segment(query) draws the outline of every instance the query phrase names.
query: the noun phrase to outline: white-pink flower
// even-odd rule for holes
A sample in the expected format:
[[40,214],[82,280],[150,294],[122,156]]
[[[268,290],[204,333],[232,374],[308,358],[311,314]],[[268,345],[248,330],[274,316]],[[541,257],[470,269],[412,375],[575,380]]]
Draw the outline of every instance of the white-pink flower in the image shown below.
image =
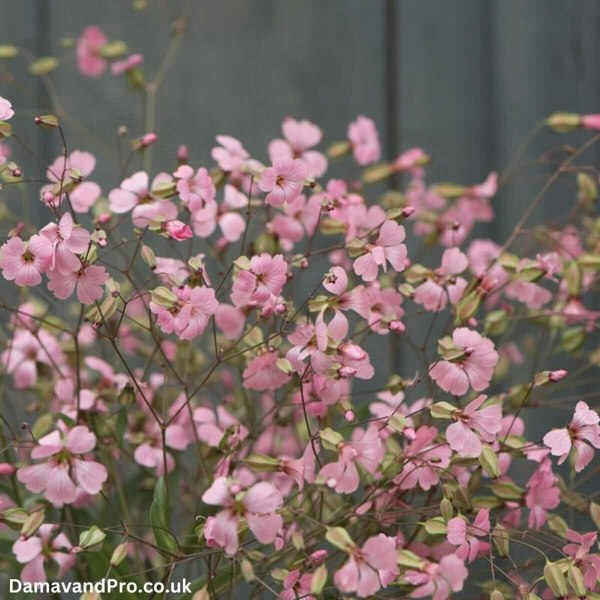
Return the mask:
[[310,149],[321,141],[322,133],[318,126],[307,120],[298,121],[289,117],[284,120],[282,127],[282,131],[285,139],[276,139],[270,142],[268,149],[270,158],[273,163],[283,158],[298,159],[305,165],[305,172],[307,177],[317,178],[322,176],[327,168],[327,159],[323,153]]
[[6,121],[10,119],[14,116],[14,111],[13,111],[11,102],[5,98],[0,96],[0,121]]
[[57,430],[41,438],[38,444],[31,452],[31,459],[46,459],[48,461],[31,466],[20,468],[17,472],[17,478],[32,493],[43,493],[52,504],[58,507],[75,502],[78,488],[93,496],[99,493],[108,476],[106,468],[101,464],[93,460],[87,460],[82,456],[89,453],[96,447],[96,436],[85,426],[75,426],[63,437]]
[[59,224],[51,223],[40,230],[40,235],[49,241],[53,250],[52,259],[49,266],[49,270],[56,270],[61,273],[68,273],[77,270],[81,267],[81,263],[77,255],[83,253],[87,250],[90,240],[90,236],[89,232],[81,227],[75,226],[71,214],[67,212],[61,218]]
[[100,50],[108,41],[106,34],[97,26],[89,26],[85,28],[77,42],[77,58],[79,71],[84,75],[94,77],[101,75],[105,71],[107,64],[106,59],[101,55]]
[[502,412],[500,404],[493,404],[484,408],[480,408],[488,397],[484,395],[480,395],[472,401],[462,410],[457,410],[453,415],[455,422],[448,426],[446,433],[446,438],[451,448],[461,456],[475,458],[480,456],[482,449],[480,438],[489,443],[493,443],[502,427]]
[[225,477],[218,477],[202,497],[203,503],[224,507],[216,516],[207,519],[204,529],[204,535],[209,546],[223,548],[228,556],[232,556],[236,554],[239,544],[238,532],[241,518],[244,518],[250,530],[261,544],[265,544],[274,542],[283,525],[283,519],[276,511],[283,506],[283,499],[281,494],[271,483],[265,482],[257,483],[245,490],[240,484]]
[[42,280],[42,273],[46,272],[51,263],[53,252],[52,244],[45,238],[39,235],[33,235],[27,244],[18,236],[9,239],[0,249],[0,265],[5,279],[14,281],[18,286],[32,286],[39,285]]
[[18,563],[26,564],[21,573],[21,581],[30,583],[47,581],[45,566],[50,561],[57,563],[58,567],[57,579],[61,578],[75,565],[76,559],[74,555],[69,553],[72,544],[64,533],[60,532],[56,533],[59,525],[42,524],[36,534],[28,538],[19,538],[13,545],[12,549]]
[[348,139],[351,142],[354,158],[359,165],[366,166],[379,160],[381,152],[379,138],[376,126],[373,120],[367,117],[360,115],[356,120],[349,124],[347,134]]
[[334,574],[334,581],[338,589],[343,593],[354,593],[362,599],[376,594],[382,587],[384,588],[395,579],[398,574],[396,543],[395,538],[381,534],[368,538],[361,548],[354,546],[348,549],[350,555],[347,562]]
[[449,543],[458,547],[456,551],[456,556],[464,561],[472,562],[480,553],[486,551],[490,544],[478,541],[477,537],[488,537],[490,529],[489,508],[480,509],[474,520],[472,525],[468,525],[466,520],[461,517],[456,517],[449,520],[447,524],[448,531],[447,538]]
[[452,341],[456,349],[463,352],[456,360],[450,361],[442,359],[432,365],[430,369],[430,375],[440,388],[454,395],[460,396],[465,394],[471,386],[476,391],[482,391],[488,387],[493,374],[494,368],[498,361],[498,354],[494,348],[494,343],[490,340],[481,336],[478,332],[464,327],[453,330]]
[[291,203],[299,196],[302,191],[304,183],[307,173],[305,164],[300,160],[287,157],[282,157],[273,160],[273,166],[266,169],[262,172],[259,183],[260,189],[264,192],[268,192],[265,198],[265,203],[274,206],[281,206],[286,203]]
[[210,154],[222,170],[228,172],[241,170],[249,157],[248,153],[237,139],[230,136],[223,135],[219,135],[215,138],[220,145],[213,148]]
[[286,281],[288,265],[281,254],[273,256],[266,253],[251,257],[249,268],[241,270],[237,275],[232,288],[231,299],[236,307],[262,305],[271,300],[276,300],[279,296]]
[[593,448],[600,449],[600,416],[597,411],[589,408],[588,404],[583,401],[579,401],[576,406],[575,414],[567,428],[553,430],[546,434],[543,439],[544,444],[550,448],[552,455],[560,457],[558,463],[562,464],[567,458],[572,448],[575,452],[575,469],[578,473],[591,461],[594,455]]
[[395,221],[391,220],[387,220],[381,226],[377,240],[372,243],[367,243],[364,248],[366,253],[355,260],[354,265],[354,270],[357,275],[361,276],[364,281],[374,281],[377,276],[380,265],[386,273],[387,269],[387,261],[397,273],[404,270],[407,256],[407,249],[403,242],[405,238],[405,229]]
[[93,265],[89,266],[79,266],[68,272],[62,273],[57,270],[53,271],[48,271],[48,289],[53,292],[56,297],[60,299],[65,299],[70,297],[75,290],[79,302],[83,304],[91,304],[103,297],[103,285],[110,278],[104,267],[97,266]]
[[462,590],[466,579],[468,575],[468,571],[463,562],[459,557],[454,554],[449,554],[441,558],[440,563],[428,562],[419,570],[408,569],[405,575],[406,582],[418,587],[410,593],[410,597],[415,598],[429,598],[432,600],[446,600],[452,596],[453,592],[458,592]]

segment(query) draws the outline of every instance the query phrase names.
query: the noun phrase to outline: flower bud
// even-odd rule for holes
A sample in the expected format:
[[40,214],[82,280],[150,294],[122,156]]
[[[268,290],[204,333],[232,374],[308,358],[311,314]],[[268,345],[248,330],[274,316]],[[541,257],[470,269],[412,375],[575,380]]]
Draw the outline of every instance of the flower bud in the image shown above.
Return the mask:
[[338,374],[340,378],[350,378],[355,376],[357,372],[358,371],[354,368],[349,366],[344,366],[338,369]]
[[321,565],[314,573],[311,583],[311,594],[316,596],[320,595],[327,581],[328,575],[327,569],[325,565]]
[[155,255],[153,250],[148,246],[144,244],[141,249],[140,253],[143,260],[152,270],[156,269],[157,264]]
[[327,156],[331,159],[335,159],[340,158],[348,154],[352,149],[352,144],[348,141],[345,140],[343,141],[334,142],[327,150]]
[[4,462],[6,463],[0,463],[0,476],[9,476],[15,473],[16,469],[15,468],[12,464],[8,463]]
[[567,588],[565,578],[559,566],[555,563],[547,561],[543,572],[545,581],[556,597],[561,598],[567,596]]
[[111,567],[116,567],[126,558],[128,550],[128,545],[126,542],[117,546],[114,550],[111,556],[110,563]]
[[504,595],[500,590],[496,589],[491,592],[490,596],[490,600],[505,600],[505,596]]
[[42,115],[34,117],[34,123],[37,125],[42,127],[46,129],[55,129],[61,126],[56,116],[52,115]]
[[545,124],[558,132],[563,132],[573,130],[579,127],[582,123],[582,116],[576,113],[556,112],[546,119]]
[[339,354],[352,360],[363,360],[367,355],[365,351],[359,346],[351,342],[343,342],[338,348]]
[[245,558],[241,560],[240,564],[242,575],[245,581],[248,583],[254,582],[255,578],[254,570],[250,562]]
[[582,598],[586,598],[586,588],[583,575],[580,569],[574,565],[570,565],[567,574],[569,585],[578,597]]
[[45,517],[45,512],[42,510],[36,511],[30,514],[25,521],[21,529],[21,535],[26,539],[34,535],[42,524],[44,523]]

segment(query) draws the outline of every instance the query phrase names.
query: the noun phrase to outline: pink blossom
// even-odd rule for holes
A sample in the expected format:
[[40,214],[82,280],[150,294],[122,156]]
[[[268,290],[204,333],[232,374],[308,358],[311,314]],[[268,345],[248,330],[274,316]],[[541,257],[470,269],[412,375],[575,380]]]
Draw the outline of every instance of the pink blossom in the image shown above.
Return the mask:
[[355,260],[354,265],[354,270],[357,275],[361,276],[364,281],[375,281],[380,265],[386,273],[387,269],[387,263],[388,261],[396,272],[400,272],[404,270],[407,256],[407,249],[403,242],[405,238],[405,231],[403,226],[399,225],[396,221],[389,220],[384,222],[381,226],[377,240],[372,243],[367,243],[364,248],[366,253]]
[[20,237],[14,237],[8,240],[0,249],[0,265],[4,278],[8,280],[14,280],[18,286],[35,286],[40,284],[42,280],[42,273],[46,272],[51,263],[53,252],[52,246],[46,238],[39,235],[33,235],[26,244]]
[[327,159],[322,153],[310,149],[321,141],[322,133],[319,127],[307,120],[298,121],[289,117],[284,120],[282,127],[282,131],[285,139],[277,139],[270,142],[268,150],[270,159],[274,164],[281,159],[299,159],[305,166],[305,175],[301,178],[308,177],[317,178],[322,176],[327,168]]
[[41,329],[35,333],[22,329],[18,329],[15,334],[9,347],[0,355],[0,359],[7,372],[12,375],[15,388],[20,389],[26,389],[35,385],[38,377],[38,365],[45,369],[52,369],[54,365],[60,366],[65,361],[65,357],[59,344],[54,336],[46,330]]
[[231,293],[231,299],[236,307],[261,305],[278,298],[286,281],[288,265],[281,254],[273,256],[265,253],[251,257],[249,268],[241,270],[236,276]]
[[590,114],[581,116],[581,124],[583,128],[590,130],[600,131],[600,114]]
[[489,544],[479,541],[477,537],[488,537],[490,529],[489,509],[480,509],[472,525],[468,525],[466,521],[461,517],[456,517],[449,520],[447,524],[448,529],[447,538],[449,543],[459,547],[456,551],[456,556],[464,561],[472,562],[481,553],[486,551]]
[[[96,159],[93,154],[84,151],[74,150],[68,156],[66,162],[64,156],[58,156],[48,168],[46,174],[48,180],[57,184],[64,179],[66,171],[70,169],[75,169],[80,172],[83,179],[87,178],[94,170],[96,165]],[[74,211],[78,213],[87,213],[101,195],[101,188],[97,183],[90,181],[82,181],[69,194],[70,203]],[[62,193],[59,198],[53,198],[50,203],[56,207],[64,198],[66,194]],[[54,186],[44,186],[41,191],[51,191]]]
[[215,411],[206,407],[200,407],[193,410],[193,419],[198,437],[202,441],[213,447],[217,448],[227,433],[231,439],[234,435],[238,441],[243,441],[248,435],[248,429],[243,425],[222,406],[217,406]]
[[208,172],[205,168],[200,168],[194,175],[194,170],[188,165],[181,165],[173,175],[177,180],[177,190],[182,200],[189,208],[193,213],[205,207],[205,205],[214,201],[216,193],[216,189],[212,180]]
[[220,146],[214,147],[211,152],[213,158],[222,170],[228,172],[241,170],[249,157],[248,153],[237,139],[230,136],[222,135],[218,135],[216,139]]
[[431,273],[427,280],[416,288],[413,300],[429,311],[439,312],[446,307],[448,300],[454,305],[459,301],[467,285],[466,279],[457,276],[467,268],[469,263],[466,255],[457,248],[449,248],[444,251],[440,267]]
[[262,172],[259,183],[260,189],[264,192],[268,192],[265,198],[265,203],[277,207],[294,201],[301,193],[304,185],[304,181],[307,175],[305,163],[300,160],[287,157],[276,158],[273,162],[273,166],[266,169]]
[[77,42],[77,58],[79,71],[84,75],[94,77],[101,75],[105,70],[108,62],[101,56],[100,51],[102,47],[106,45],[108,39],[104,32],[97,26],[87,26],[84,30]]
[[324,465],[319,474],[319,479],[329,487],[340,493],[352,493],[358,488],[360,481],[357,464],[361,465],[370,475],[375,475],[384,455],[385,451],[376,426],[372,426],[365,432],[355,429],[352,442],[345,442],[337,448],[338,456],[338,461]]
[[218,305],[214,289],[202,286],[192,287],[186,285],[181,288],[177,288],[173,290],[177,298],[176,306],[168,308],[150,301],[150,310],[158,315],[157,322],[164,333],[174,333],[182,339],[191,340],[202,334],[206,328],[210,317],[216,313]]
[[131,55],[124,60],[116,61],[111,65],[111,73],[114,75],[119,75],[127,72],[132,70],[137,67],[143,62],[144,58],[142,54],[137,53]]
[[304,600],[315,600],[315,596],[311,594],[311,587],[313,579],[313,575],[309,573],[301,575],[299,569],[294,569],[285,578],[283,582],[284,589],[279,595],[280,600],[295,600],[300,597]]
[[579,472],[587,466],[594,456],[594,448],[600,448],[600,416],[597,411],[589,408],[588,404],[583,401],[578,401],[573,418],[567,428],[553,430],[545,435],[543,439],[544,444],[551,449],[551,454],[560,457],[557,464],[562,464],[567,458],[572,448],[575,450],[575,471]]
[[0,121],[6,121],[10,119],[14,116],[14,112],[12,109],[12,105],[10,101],[0,96]]
[[462,590],[466,579],[468,575],[468,571],[463,562],[456,554],[449,554],[441,558],[440,563],[427,562],[423,568],[419,571],[408,569],[405,575],[406,581],[411,584],[417,586],[415,590],[411,592],[410,597],[415,598],[431,598],[431,600],[446,600],[452,596],[453,592],[458,592]]
[[362,166],[366,166],[379,160],[381,152],[379,138],[376,126],[372,119],[360,115],[357,119],[348,126],[347,136],[351,143],[354,157],[357,163]]
[[412,148],[400,154],[393,162],[392,165],[393,170],[398,172],[411,171],[417,169],[425,163],[429,158],[421,148]]
[[452,362],[441,359],[430,367],[430,376],[444,391],[459,396],[466,394],[470,386],[476,391],[482,391],[488,387],[493,374],[494,368],[499,358],[492,341],[483,337],[477,332],[464,327],[453,330],[452,341],[457,350],[463,350],[463,356]]
[[64,273],[57,271],[48,271],[48,289],[53,292],[56,297],[60,299],[65,299],[70,297],[76,289],[78,301],[84,304],[92,304],[103,297],[103,285],[110,278],[104,267],[96,266],[79,266],[74,270]]
[[404,331],[404,326],[401,320],[404,315],[402,295],[391,287],[382,289],[378,281],[366,286],[357,286],[352,292],[351,306],[355,312],[366,320],[371,330],[379,334],[387,334],[391,331]]
[[48,240],[52,246],[53,250],[52,259],[48,268],[66,274],[81,268],[81,263],[77,255],[84,253],[88,248],[90,241],[90,235],[88,231],[80,227],[75,226],[71,214],[67,212],[61,218],[58,224],[51,223],[47,225],[40,231],[40,235]]
[[17,478],[33,493],[44,493],[46,498],[54,505],[58,507],[75,502],[78,487],[92,496],[99,493],[108,476],[106,468],[101,464],[92,460],[86,460],[82,455],[90,453],[96,447],[96,436],[85,426],[74,426],[63,438],[57,430],[41,438],[38,445],[31,451],[31,459],[49,459],[45,462],[27,467],[20,468],[17,473]]
[[167,221],[164,225],[164,231],[168,234],[169,238],[173,239],[177,241],[183,241],[192,237],[193,237],[193,233],[190,227],[186,224],[179,220],[173,220]]
[[277,362],[279,356],[279,352],[267,352],[258,355],[251,360],[243,371],[243,384],[244,388],[260,391],[277,389],[286,384],[290,379],[290,375],[284,372],[278,367]]
[[68,552],[73,546],[64,533],[56,533],[58,525],[42,524],[34,537],[20,538],[13,544],[12,550],[18,563],[26,565],[21,572],[21,582],[47,582],[45,567],[48,562],[55,562],[58,566],[58,572],[55,579],[61,579],[76,563],[76,557]]
[[558,481],[557,477],[553,473],[550,459],[544,458],[527,483],[527,492],[525,498],[526,505],[530,510],[528,525],[530,528],[539,529],[544,525],[547,519],[547,510],[551,510],[557,507],[560,503],[560,491],[557,485]]
[[250,530],[261,544],[273,543],[283,524],[283,519],[276,511],[283,506],[283,499],[280,493],[270,482],[259,482],[246,489],[236,482],[223,477],[216,478],[210,488],[203,494],[202,499],[204,503],[224,507],[216,516],[208,518],[204,530],[204,535],[210,547],[222,547],[228,556],[236,555],[239,546],[238,531],[241,516],[245,519]]
[[479,437],[489,443],[493,443],[502,427],[502,410],[500,405],[494,403],[484,408],[480,408],[488,396],[480,395],[468,404],[464,409],[457,411],[452,415],[455,420],[446,430],[446,438],[451,448],[463,457],[477,457],[481,454],[482,446]]
[[172,455],[166,448],[182,451],[188,446],[191,440],[184,428],[177,423],[173,423],[166,428],[165,432],[164,447],[161,429],[156,422],[146,425],[143,437],[144,441],[137,447],[134,453],[134,460],[139,464],[151,469],[155,469],[157,476],[162,476],[172,471],[175,467],[175,460]]
[[382,587],[384,588],[396,578],[398,571],[396,553],[396,540],[392,537],[382,534],[368,538],[361,548],[353,547],[348,550],[350,555],[347,562],[334,574],[334,581],[338,589],[344,594],[355,592],[358,597],[365,598],[376,594]]
[[574,559],[575,563],[581,570],[584,576],[584,584],[590,591],[595,588],[597,581],[600,576],[600,557],[596,554],[589,553],[597,543],[598,533],[592,532],[581,534],[571,529],[567,529],[567,538],[570,543],[563,546],[563,552]]
[[150,187],[148,174],[143,171],[135,173],[130,177],[122,181],[120,187],[112,190],[109,194],[110,210],[117,215],[132,211],[132,222],[137,227],[147,227],[152,220],[163,220],[168,221],[176,219],[178,212],[177,208],[171,201],[159,199],[152,195],[151,189],[161,183],[172,181],[167,173],[159,173],[153,180]]
[[394,483],[402,489],[414,489],[418,484],[423,490],[428,490],[439,481],[439,470],[444,470],[450,463],[451,449],[445,444],[434,443],[439,431],[435,428],[423,425],[415,432],[414,437],[404,451],[405,464],[402,472],[394,478]]

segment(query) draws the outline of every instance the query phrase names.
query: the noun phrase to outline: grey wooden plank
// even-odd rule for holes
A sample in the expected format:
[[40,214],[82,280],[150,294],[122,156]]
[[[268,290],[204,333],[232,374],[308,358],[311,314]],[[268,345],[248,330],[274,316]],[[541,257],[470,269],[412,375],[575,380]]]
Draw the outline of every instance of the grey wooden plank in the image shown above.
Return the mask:
[[[202,0],[192,3],[194,10],[180,50],[166,76],[159,94],[156,129],[163,140],[154,164],[171,159],[179,143],[188,143],[193,158],[206,161],[216,133],[227,133],[240,138],[251,152],[266,158],[265,146],[268,140],[280,134],[279,124],[286,115],[311,119],[321,125],[327,138],[334,140],[344,136],[347,123],[360,113],[369,114],[382,123],[384,117],[383,2],[337,1],[280,2],[276,0],[212,2]],[[57,0],[52,25],[53,37],[78,34],[88,24],[100,24],[111,37],[127,39],[132,51],[146,51],[146,70],[152,76],[156,71],[161,51],[167,41],[168,24],[178,13],[181,2],[168,3],[166,15],[152,5],[145,13],[135,14],[128,3],[117,0],[70,2],[66,0]],[[99,80],[74,77],[72,57],[65,60],[65,68],[56,73],[57,86],[63,91],[63,104],[77,118],[86,117],[96,134],[103,134],[113,144],[116,124],[126,124],[138,133],[142,125],[135,115],[139,112],[139,101],[125,92],[123,79],[104,76]],[[69,131],[74,144],[99,147],[95,138]]]

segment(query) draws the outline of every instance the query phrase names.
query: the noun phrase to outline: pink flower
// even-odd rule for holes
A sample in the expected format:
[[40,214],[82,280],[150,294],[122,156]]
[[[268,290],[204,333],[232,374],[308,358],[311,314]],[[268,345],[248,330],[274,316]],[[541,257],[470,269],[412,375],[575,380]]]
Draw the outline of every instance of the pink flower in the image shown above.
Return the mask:
[[0,249],[0,265],[5,279],[14,281],[18,286],[32,286],[39,285],[42,280],[42,275],[49,267],[52,259],[53,251],[52,246],[47,239],[39,235],[33,235],[27,244],[19,237],[14,237],[8,240]]
[[87,250],[90,240],[90,235],[88,231],[80,227],[75,227],[71,214],[67,212],[61,218],[59,224],[52,223],[47,225],[40,231],[40,235],[48,240],[52,246],[53,250],[52,259],[49,266],[49,270],[56,270],[61,273],[68,273],[77,270],[81,267],[81,263],[77,255],[83,253]]
[[412,171],[423,165],[429,158],[425,152],[420,148],[415,147],[405,151],[401,154],[393,161],[392,166],[393,170],[397,172]]
[[218,477],[203,495],[203,503],[225,507],[216,516],[208,518],[203,531],[209,547],[222,547],[228,556],[232,556],[236,554],[239,545],[238,534],[240,518],[244,518],[250,530],[261,544],[266,544],[274,542],[283,525],[283,519],[276,511],[283,506],[283,499],[280,492],[269,482],[259,482],[244,490],[240,484],[224,477]]
[[216,193],[216,189],[211,177],[205,168],[200,168],[194,175],[194,170],[188,165],[181,165],[173,175],[177,180],[177,190],[182,200],[189,208],[193,213],[205,207],[206,204],[212,203],[215,199]]
[[111,65],[111,73],[114,75],[119,75],[127,72],[132,70],[137,67],[143,62],[144,58],[142,54],[137,53],[131,55],[124,60],[116,61]]
[[594,448],[600,448],[600,415],[594,410],[589,408],[587,403],[579,401],[576,406],[574,416],[567,428],[553,430],[545,435],[543,439],[544,444],[551,449],[551,454],[560,457],[557,464],[562,464],[567,458],[573,447],[575,451],[575,471],[580,472],[592,459],[594,455]]
[[268,302],[277,300],[287,279],[287,271],[288,265],[281,254],[273,256],[266,253],[251,257],[249,268],[241,270],[237,275],[232,288],[231,299],[236,307],[263,305]]
[[360,479],[357,464],[361,465],[370,475],[375,475],[385,453],[385,449],[382,443],[376,426],[372,426],[365,432],[357,428],[353,434],[353,441],[340,444],[338,448],[338,462],[326,464],[319,473],[319,479],[338,493],[352,493],[359,487]]
[[182,241],[193,237],[193,233],[190,227],[186,224],[179,220],[173,220],[167,221],[164,225],[164,229],[170,238],[178,241]]
[[248,153],[237,139],[230,136],[222,135],[217,135],[216,139],[220,146],[214,147],[211,152],[213,158],[222,170],[228,172],[241,170],[249,157]]
[[248,364],[243,373],[243,388],[261,391],[278,389],[287,383],[290,379],[290,375],[282,371],[277,365],[277,361],[280,357],[278,351],[261,353],[253,358]]
[[[488,397],[484,395],[480,395],[472,401],[462,410],[457,411],[452,415],[456,421],[446,429],[446,438],[451,448],[461,456],[475,458],[481,454],[482,447],[479,436],[485,441],[492,444],[502,427],[502,410],[500,405],[495,404],[479,409]],[[478,438],[475,432],[480,433]]]
[[96,436],[85,426],[75,426],[63,438],[57,430],[41,438],[38,445],[31,451],[31,459],[49,459],[45,462],[18,469],[17,478],[30,491],[34,493],[44,492],[45,496],[53,505],[58,507],[75,502],[78,488],[93,496],[99,493],[108,476],[106,468],[98,462],[84,459],[82,455],[90,453],[96,447]]
[[203,441],[213,447],[217,448],[227,433],[231,438],[234,434],[239,441],[243,441],[248,435],[248,429],[243,425],[222,406],[216,406],[216,412],[206,407],[199,407],[194,409],[193,414],[193,420],[199,440]]
[[407,570],[405,577],[406,581],[411,584],[417,586],[415,590],[409,595],[413,598],[431,598],[431,600],[446,600],[451,597],[453,592],[458,592],[462,590],[466,579],[468,575],[468,571],[463,562],[456,554],[449,554],[441,558],[440,563],[427,562],[423,568],[419,571],[415,570]]
[[107,43],[108,39],[104,32],[98,27],[94,26],[87,26],[84,30],[77,42],[77,58],[79,71],[84,75],[95,77],[101,75],[105,70],[108,62],[101,56],[100,51],[103,46]]
[[544,458],[525,486],[528,490],[525,497],[526,506],[530,509],[528,524],[529,528],[540,529],[545,524],[547,517],[547,510],[551,510],[557,507],[560,503],[560,491],[557,485],[558,481],[557,477],[553,474],[551,462],[548,458]]
[[594,590],[598,579],[600,576],[600,557],[596,554],[590,554],[592,547],[596,545],[598,534],[594,532],[581,534],[568,528],[567,533],[567,539],[571,542],[563,547],[563,552],[574,559],[576,565],[581,569],[584,576],[584,584],[590,590]]
[[305,164],[300,160],[287,157],[278,158],[273,161],[273,166],[266,169],[262,172],[259,183],[260,189],[264,192],[269,192],[265,198],[265,203],[274,206],[281,206],[287,203],[293,202],[301,193],[304,185],[304,181],[307,175]]
[[424,490],[428,490],[439,481],[438,470],[444,470],[450,463],[451,449],[445,444],[434,443],[439,431],[435,428],[423,425],[415,432],[414,437],[404,451],[405,464],[402,472],[394,478],[394,483],[404,490],[413,489],[418,485]]
[[439,312],[446,307],[448,300],[454,305],[459,301],[467,284],[464,278],[456,276],[465,271],[469,264],[467,256],[457,248],[449,248],[444,251],[440,267],[431,273],[427,280],[416,288],[413,300],[429,311]]
[[270,159],[273,163],[285,158],[300,160],[305,166],[305,177],[317,178],[322,176],[327,168],[327,159],[322,153],[309,149],[319,143],[322,137],[322,133],[319,127],[307,120],[298,121],[288,117],[283,121],[282,130],[285,139],[278,139],[271,141],[268,148]]
[[403,242],[405,238],[405,229],[395,221],[389,220],[384,222],[381,226],[377,240],[373,243],[367,243],[364,248],[366,253],[355,260],[354,265],[354,270],[357,275],[361,276],[364,281],[375,281],[380,265],[386,273],[387,269],[387,263],[388,261],[396,272],[400,272],[404,270],[407,256],[407,249]]
[[470,385],[475,391],[482,391],[488,387],[493,374],[494,368],[499,358],[492,341],[483,337],[477,332],[464,327],[453,330],[452,341],[456,349],[464,351],[462,356],[454,361],[440,360],[431,366],[430,375],[440,388],[451,394],[459,396],[464,395],[468,390]]
[[58,271],[48,271],[48,289],[53,292],[56,297],[60,299],[65,299],[70,297],[76,289],[78,301],[84,304],[92,304],[103,296],[103,285],[110,278],[104,267],[92,266],[83,267],[80,265],[76,269],[66,273],[62,273]]
[[69,553],[72,544],[64,533],[55,534],[58,525],[42,524],[34,537],[20,538],[13,544],[12,550],[18,563],[26,564],[21,573],[21,581],[30,583],[47,581],[45,566],[48,561],[57,563],[58,567],[57,579],[61,579],[75,564],[76,560],[75,556]]
[[590,130],[600,131],[600,114],[590,114],[581,116],[581,124],[583,128]]
[[447,538],[449,543],[459,547],[456,551],[456,556],[464,561],[472,562],[478,555],[486,550],[488,545],[480,542],[477,537],[488,537],[490,529],[489,509],[484,509],[480,509],[472,525],[467,525],[467,522],[461,517],[456,517],[449,520],[447,525],[448,529]]
[[35,385],[38,377],[38,364],[44,369],[52,369],[54,364],[59,366],[64,362],[65,357],[57,340],[48,331],[41,329],[35,334],[27,330],[18,329],[15,334],[10,345],[2,354],[0,359],[7,372],[12,375],[15,388],[20,389],[26,389]]
[[304,600],[315,600],[315,596],[311,595],[311,587],[313,578],[313,574],[307,573],[301,575],[299,570],[295,569],[286,576],[283,582],[284,589],[279,595],[280,600],[295,600],[300,597]]
[[352,145],[353,154],[357,163],[362,166],[366,166],[379,160],[381,152],[379,138],[376,126],[372,119],[365,117],[361,115],[353,122],[348,127],[347,136]]
[[0,96],[0,121],[6,121],[10,119],[14,116],[14,112],[12,109],[12,105],[10,101]]
[[396,547],[396,542],[395,538],[382,534],[368,538],[361,548],[354,546],[348,550],[350,555],[348,560],[334,575],[334,583],[343,594],[356,592],[358,597],[365,598],[376,594],[382,587],[384,588],[395,579],[398,574]]
[[151,469],[155,469],[157,476],[162,476],[172,471],[175,467],[175,460],[171,453],[167,452],[166,448],[182,451],[188,446],[191,440],[183,427],[179,424],[173,423],[165,429],[164,449],[161,429],[155,421],[145,427],[144,436],[145,441],[138,446],[134,453],[134,460],[139,464]]
[[114,189],[109,193],[110,210],[116,214],[122,214],[132,211],[132,222],[137,227],[147,227],[152,220],[163,220],[168,221],[176,219],[178,212],[177,208],[172,201],[155,198],[150,191],[158,184],[171,181],[170,175],[160,172],[153,180],[150,187],[148,173],[141,171],[136,173],[121,182],[120,188]]
[[[77,169],[85,180],[94,170],[96,165],[96,160],[93,154],[84,151],[74,150],[68,155],[66,162],[63,156],[58,156],[48,168],[46,173],[48,180],[55,183],[59,183],[68,169]],[[87,213],[101,195],[101,188],[97,183],[90,181],[81,181],[69,195],[70,201],[74,211],[78,213]],[[63,193],[60,198],[55,198],[51,200],[51,204],[57,207],[65,196]],[[44,186],[41,191],[51,191],[54,186]]]
[[150,308],[152,312],[158,315],[157,322],[164,333],[174,333],[181,339],[190,340],[202,334],[206,328],[210,317],[215,314],[219,305],[213,288],[202,286],[192,287],[186,285],[181,288],[177,288],[173,290],[177,298],[176,305],[170,308],[150,301]]

